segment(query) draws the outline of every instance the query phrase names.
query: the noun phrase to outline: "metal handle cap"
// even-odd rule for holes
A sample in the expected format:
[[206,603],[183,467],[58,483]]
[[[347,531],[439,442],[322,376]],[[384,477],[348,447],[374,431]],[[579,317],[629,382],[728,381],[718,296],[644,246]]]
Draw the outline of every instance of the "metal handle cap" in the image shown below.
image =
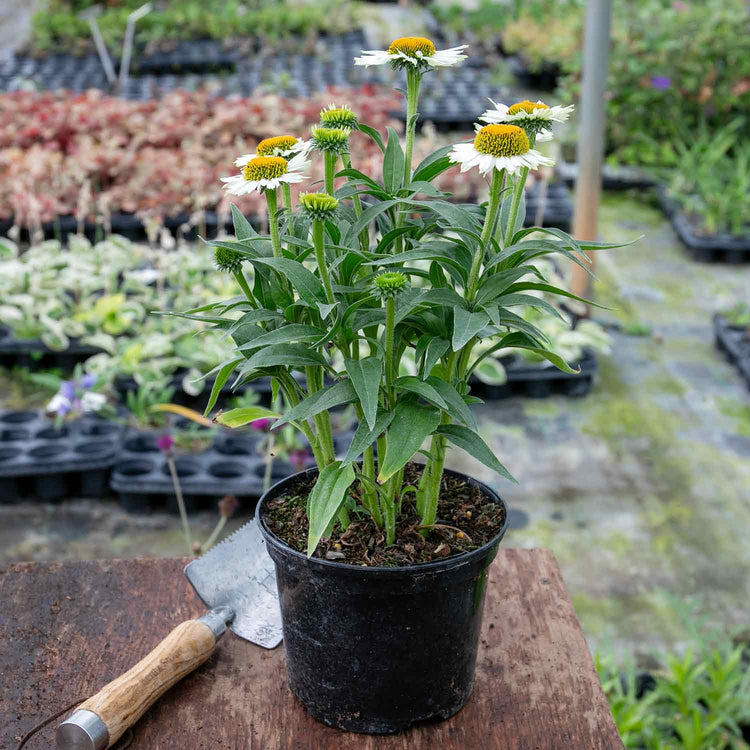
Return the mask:
[[69,718],[58,726],[56,733],[56,744],[57,750],[105,750],[109,743],[109,733],[106,725],[99,716],[91,711],[78,709]]

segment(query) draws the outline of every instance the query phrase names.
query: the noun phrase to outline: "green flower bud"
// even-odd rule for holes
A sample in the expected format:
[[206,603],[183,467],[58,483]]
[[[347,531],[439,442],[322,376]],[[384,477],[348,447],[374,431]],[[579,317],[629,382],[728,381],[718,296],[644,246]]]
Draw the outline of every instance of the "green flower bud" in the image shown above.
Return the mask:
[[243,262],[244,258],[239,252],[225,247],[216,247],[214,256],[217,268],[222,271],[233,273],[240,270]]
[[357,125],[357,117],[349,107],[345,105],[337,107],[333,104],[320,111],[320,121],[325,128],[350,129],[354,129]]
[[322,221],[329,220],[334,217],[339,201],[326,193],[304,193],[299,196],[300,205],[303,210],[310,218]]
[[334,128],[319,127],[313,128],[311,142],[314,149],[335,154],[348,153],[349,149],[348,139],[351,131],[347,128]]
[[375,289],[378,294],[383,298],[388,298],[395,297],[400,293],[409,288],[409,284],[407,276],[399,272],[386,272],[377,276],[374,281]]

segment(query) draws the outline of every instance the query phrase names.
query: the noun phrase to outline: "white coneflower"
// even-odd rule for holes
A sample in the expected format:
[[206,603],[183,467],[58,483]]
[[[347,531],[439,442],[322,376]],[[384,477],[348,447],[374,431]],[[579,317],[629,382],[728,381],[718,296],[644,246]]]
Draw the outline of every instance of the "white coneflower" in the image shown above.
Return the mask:
[[319,115],[320,121],[323,126],[329,128],[336,128],[353,130],[358,124],[357,118],[351,108],[346,105],[336,106],[335,104],[331,104],[322,110]]
[[235,195],[244,195],[256,191],[274,190],[284,184],[299,183],[308,177],[302,173],[311,165],[302,152],[288,160],[277,156],[266,157],[260,156],[250,159],[243,165],[241,174],[230,177],[221,178],[228,192]]
[[234,162],[235,166],[243,167],[250,161],[258,157],[282,157],[288,160],[299,153],[306,154],[309,149],[309,143],[303,139],[288,135],[282,135],[264,139],[259,142],[256,148],[256,152],[238,157]]
[[362,57],[355,57],[355,65],[365,66],[390,64],[395,68],[413,67],[420,69],[426,69],[434,67],[446,67],[455,65],[466,59],[466,55],[462,54],[462,50],[466,49],[467,45],[463,45],[445,50],[436,50],[433,42],[427,38],[419,37],[404,37],[393,40],[387,50],[362,50]]
[[552,166],[554,162],[531,148],[528,137],[522,128],[515,125],[492,124],[479,128],[472,143],[456,144],[448,156],[452,162],[461,164],[461,173],[476,166],[483,175],[494,169],[498,171],[506,170],[510,174],[519,173],[522,168],[536,169],[540,166]]
[[509,106],[490,100],[495,108],[486,111],[478,118],[483,122],[491,124],[513,124],[522,127],[530,137],[534,138],[538,141],[547,141],[552,139],[553,135],[549,125],[554,122],[561,123],[567,121],[575,105],[550,107],[542,101],[532,102],[528,100],[521,101]]

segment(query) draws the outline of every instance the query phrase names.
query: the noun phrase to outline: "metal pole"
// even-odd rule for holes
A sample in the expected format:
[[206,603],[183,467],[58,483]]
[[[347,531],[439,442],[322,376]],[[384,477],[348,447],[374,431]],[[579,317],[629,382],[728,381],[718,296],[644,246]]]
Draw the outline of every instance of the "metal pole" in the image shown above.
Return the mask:
[[[611,13],[611,0],[587,0],[583,72],[580,112],[580,122],[577,153],[578,175],[576,187],[573,235],[576,239],[597,240],[598,212],[601,188],[601,171],[604,147],[605,115],[605,98],[607,79]],[[574,264],[571,291],[580,296],[586,296],[590,283],[590,278],[583,269]]]
[[95,5],[80,13],[79,17],[88,21],[90,29],[98,55],[106,77],[110,85],[115,83],[116,77],[113,65],[96,20],[96,16],[101,13],[101,6]]
[[123,45],[119,75],[119,91],[121,95],[124,91],[128,80],[130,63],[132,54],[132,49],[136,22],[151,11],[152,7],[151,3],[146,3],[131,13],[128,17]]

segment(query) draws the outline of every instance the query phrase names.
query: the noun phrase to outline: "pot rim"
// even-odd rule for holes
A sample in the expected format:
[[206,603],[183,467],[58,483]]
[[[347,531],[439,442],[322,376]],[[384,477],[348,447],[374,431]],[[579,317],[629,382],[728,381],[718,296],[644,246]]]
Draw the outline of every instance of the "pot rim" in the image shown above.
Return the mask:
[[490,549],[500,543],[508,529],[509,523],[509,516],[507,504],[494,489],[480,481],[461,472],[444,468],[444,473],[463,478],[468,482],[479,487],[503,507],[505,515],[503,526],[490,540],[477,549],[465,552],[440,560],[427,562],[406,566],[363,566],[311,557],[293,548],[273,533],[266,525],[263,516],[264,504],[272,495],[276,494],[280,486],[294,479],[313,473],[318,473],[318,467],[313,467],[280,480],[270,487],[259,500],[255,514],[260,529],[267,543],[272,544],[286,554],[298,559],[306,564],[317,565],[325,569],[344,571],[356,571],[367,574],[385,573],[398,574],[434,572],[466,563],[482,556]]

